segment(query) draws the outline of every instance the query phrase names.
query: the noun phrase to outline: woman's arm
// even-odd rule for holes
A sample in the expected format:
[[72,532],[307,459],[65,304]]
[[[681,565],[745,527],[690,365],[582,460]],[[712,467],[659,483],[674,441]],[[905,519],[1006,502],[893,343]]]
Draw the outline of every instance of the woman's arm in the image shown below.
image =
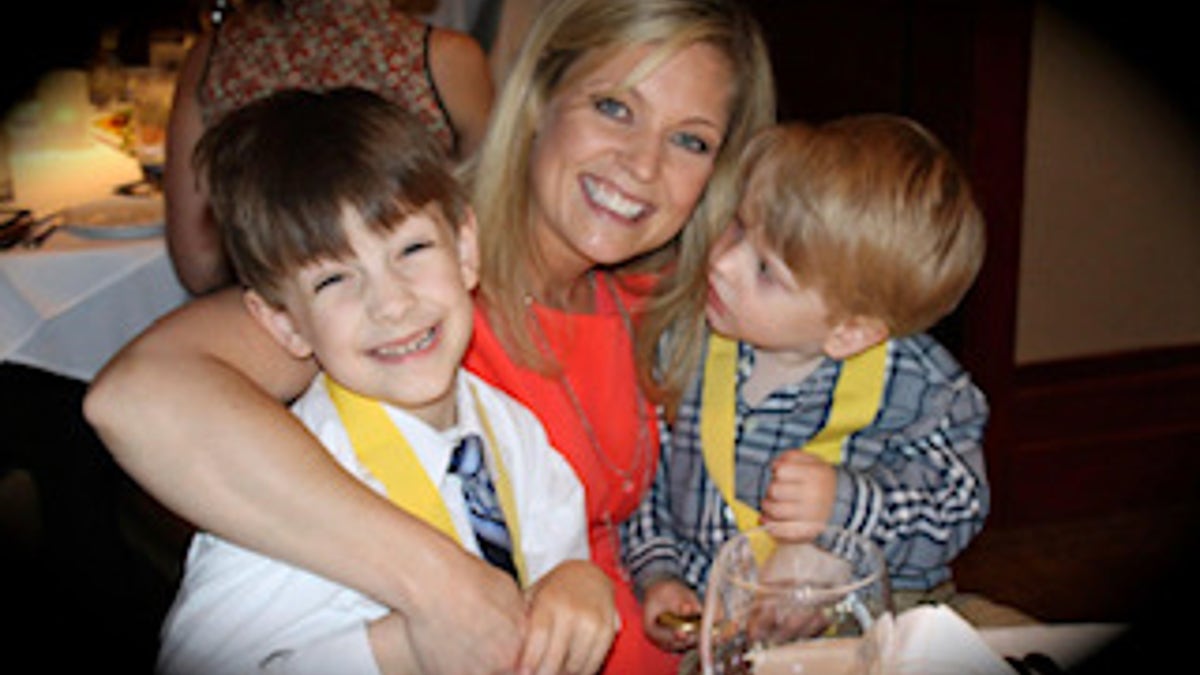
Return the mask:
[[494,96],[494,89],[486,56],[478,43],[469,35],[435,27],[430,36],[430,70],[439,94],[446,108],[458,139],[457,156],[461,160],[472,155],[480,144],[486,131]]
[[219,231],[207,207],[207,198],[200,186],[192,164],[193,151],[204,130],[197,94],[211,44],[211,35],[204,35],[190,50],[182,66],[177,81],[168,128],[163,190],[166,210],[166,237],[172,264],[181,283],[192,294],[203,294],[227,285],[232,281],[232,274],[224,255]]
[[159,322],[128,346],[97,376],[85,400],[85,413],[123,468],[157,499],[204,529],[358,589],[406,615],[419,659],[432,669],[448,672],[487,672],[517,661],[524,619],[522,598],[509,578],[462,551],[454,542],[391,504],[345,473],[279,401],[298,394],[315,372],[313,364],[291,358],[251,319],[236,291],[231,289],[195,301]]

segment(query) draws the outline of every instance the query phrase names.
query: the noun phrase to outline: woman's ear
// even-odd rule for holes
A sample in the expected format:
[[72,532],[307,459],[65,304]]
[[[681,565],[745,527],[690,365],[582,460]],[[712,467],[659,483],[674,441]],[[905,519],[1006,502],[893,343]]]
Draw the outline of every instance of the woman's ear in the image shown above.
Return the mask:
[[837,322],[827,337],[822,349],[831,359],[844,360],[862,352],[888,339],[890,332],[885,322],[875,317],[856,315]]
[[465,287],[469,290],[473,290],[479,282],[479,271],[480,263],[477,222],[473,209],[468,208],[462,221],[458,224],[456,235],[460,269]]
[[310,357],[313,351],[309,341],[299,333],[292,318],[285,309],[277,307],[268,302],[257,292],[253,290],[246,290],[243,294],[243,301],[249,312],[283,348],[297,358],[302,359]]

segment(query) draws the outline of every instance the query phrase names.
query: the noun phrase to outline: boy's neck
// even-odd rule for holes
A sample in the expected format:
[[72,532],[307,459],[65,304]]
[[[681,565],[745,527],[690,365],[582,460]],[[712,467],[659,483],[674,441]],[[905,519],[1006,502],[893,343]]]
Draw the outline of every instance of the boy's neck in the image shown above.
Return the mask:
[[352,392],[404,412],[420,420],[438,432],[446,431],[459,423],[458,406],[458,381],[457,376],[451,386],[450,394],[428,405],[422,406],[413,406],[407,403],[401,403],[383,398],[375,398],[349,388]]
[[755,359],[753,369],[742,386],[741,392],[744,400],[751,405],[756,405],[767,398],[774,391],[786,385],[801,382],[814,372],[824,359],[824,353],[803,354],[791,351],[782,352],[755,348]]

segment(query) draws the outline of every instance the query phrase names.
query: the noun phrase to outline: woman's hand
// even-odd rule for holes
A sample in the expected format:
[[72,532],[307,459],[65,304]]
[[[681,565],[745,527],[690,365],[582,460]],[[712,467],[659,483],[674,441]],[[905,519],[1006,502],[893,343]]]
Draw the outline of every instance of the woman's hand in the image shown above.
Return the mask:
[[420,594],[413,593],[407,614],[409,635],[423,672],[468,675],[492,673],[510,673],[518,661],[527,624],[525,600],[511,576],[454,545],[460,555],[422,561],[433,564],[436,573],[425,578]]

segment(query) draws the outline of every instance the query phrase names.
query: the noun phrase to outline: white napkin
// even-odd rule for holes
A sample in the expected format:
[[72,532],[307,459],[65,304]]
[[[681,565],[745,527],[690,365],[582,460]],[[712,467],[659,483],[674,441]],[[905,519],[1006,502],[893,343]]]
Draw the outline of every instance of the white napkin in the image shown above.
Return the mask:
[[985,643],[977,631],[954,611],[943,605],[922,605],[903,612],[894,619],[887,615],[871,629],[882,657],[880,661],[881,672],[890,675],[1012,675],[1013,669]]

